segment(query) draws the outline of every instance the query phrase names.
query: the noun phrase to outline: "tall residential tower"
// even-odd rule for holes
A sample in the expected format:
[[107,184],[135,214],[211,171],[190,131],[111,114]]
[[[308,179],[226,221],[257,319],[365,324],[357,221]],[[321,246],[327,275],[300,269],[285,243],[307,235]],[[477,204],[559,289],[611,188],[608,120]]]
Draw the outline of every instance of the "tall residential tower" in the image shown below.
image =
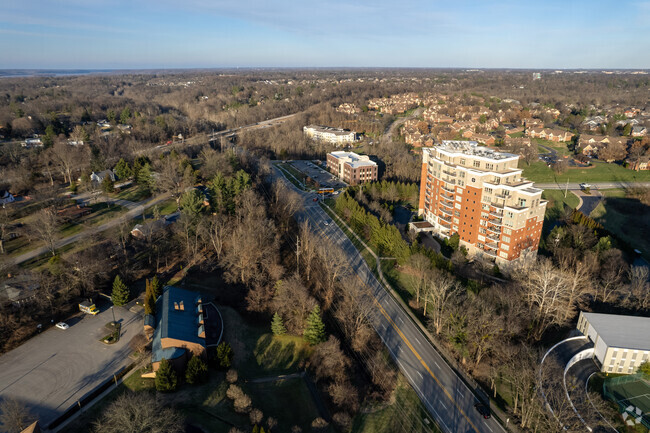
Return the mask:
[[444,238],[458,232],[461,244],[472,254],[482,253],[501,263],[507,263],[522,257],[534,257],[537,251],[547,202],[541,198],[542,190],[533,187],[533,183],[522,178],[522,170],[518,168],[519,156],[478,146],[476,142],[458,141],[443,141],[440,145],[423,149],[423,159],[419,206],[419,212],[431,225],[430,230]]

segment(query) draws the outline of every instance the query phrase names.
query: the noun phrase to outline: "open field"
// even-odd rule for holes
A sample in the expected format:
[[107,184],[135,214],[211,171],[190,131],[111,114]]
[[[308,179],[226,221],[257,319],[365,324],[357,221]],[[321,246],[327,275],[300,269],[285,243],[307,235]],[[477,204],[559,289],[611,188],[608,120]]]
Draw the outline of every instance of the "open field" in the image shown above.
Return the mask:
[[115,198],[128,201],[135,202],[139,202],[147,198],[151,197],[151,191],[147,188],[140,186],[131,184],[132,185],[120,191],[119,193],[115,194]]
[[623,197],[612,195],[607,197],[592,212],[591,216],[609,231],[634,248],[642,251],[642,254],[646,260],[650,260],[650,219],[648,215],[650,212],[650,208],[642,203],[637,199]]
[[609,164],[592,160],[593,166],[586,168],[568,168],[566,172],[561,175],[557,174],[542,161],[537,161],[528,166],[524,162],[520,162],[520,168],[523,168],[523,176],[528,179],[540,183],[551,183],[556,182],[560,184],[564,183],[568,180],[571,182],[621,182],[650,181],[650,171],[640,172],[629,170],[617,164]]
[[545,215],[545,221],[552,223],[562,217],[568,209],[575,209],[580,202],[578,197],[573,192],[569,191],[565,199],[564,191],[560,190],[544,190],[542,194],[542,198],[549,201],[548,202]]

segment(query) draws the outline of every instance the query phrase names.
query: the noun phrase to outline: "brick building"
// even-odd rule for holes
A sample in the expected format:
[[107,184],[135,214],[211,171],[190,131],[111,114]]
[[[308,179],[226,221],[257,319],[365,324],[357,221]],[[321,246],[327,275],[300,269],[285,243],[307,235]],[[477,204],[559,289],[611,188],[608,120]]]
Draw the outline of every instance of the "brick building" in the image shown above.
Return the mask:
[[479,253],[495,259],[497,263],[507,263],[522,257],[536,257],[547,202],[541,199],[542,190],[533,187],[533,183],[521,177],[522,170],[518,168],[518,155],[500,152],[478,146],[476,142],[458,141],[443,141],[440,145],[423,149],[423,159],[419,207],[419,212],[431,225],[431,231],[442,237],[448,237],[455,233],[459,233],[461,245],[465,246],[472,255]]
[[368,156],[364,155],[359,155],[352,152],[335,151],[327,154],[327,164],[329,171],[336,175],[345,182],[351,185],[355,185],[370,181],[376,181],[378,174],[378,167],[376,163],[370,160]]

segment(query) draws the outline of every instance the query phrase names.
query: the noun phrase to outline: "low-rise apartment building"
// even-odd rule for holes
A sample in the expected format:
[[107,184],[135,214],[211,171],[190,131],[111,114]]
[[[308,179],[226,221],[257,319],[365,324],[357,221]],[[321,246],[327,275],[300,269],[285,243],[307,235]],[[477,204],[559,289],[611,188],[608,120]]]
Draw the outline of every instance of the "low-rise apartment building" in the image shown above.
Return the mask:
[[650,340],[647,333],[650,328],[650,317],[643,317],[581,312],[578,320],[577,329],[594,343],[594,358],[600,366],[602,372],[622,374],[634,374],[643,362],[650,361]]
[[327,142],[338,145],[342,145],[352,143],[357,140],[357,136],[356,132],[332,127],[313,125],[302,127],[305,135],[314,140]]
[[519,155],[495,151],[468,141],[444,141],[439,145],[423,149],[423,158],[419,206],[419,212],[431,226],[431,231],[445,238],[457,233],[460,238],[460,244],[466,247],[470,254],[483,254],[501,263],[508,263],[523,257],[534,258],[537,252],[547,202],[541,198],[542,190],[534,187],[532,182],[522,178],[522,170],[518,168]]
[[371,161],[369,157],[365,155],[361,155],[351,152],[336,151],[327,154],[327,165],[329,170],[345,182],[351,185],[355,185],[366,182],[372,181],[376,181],[378,177],[378,167],[376,163]]

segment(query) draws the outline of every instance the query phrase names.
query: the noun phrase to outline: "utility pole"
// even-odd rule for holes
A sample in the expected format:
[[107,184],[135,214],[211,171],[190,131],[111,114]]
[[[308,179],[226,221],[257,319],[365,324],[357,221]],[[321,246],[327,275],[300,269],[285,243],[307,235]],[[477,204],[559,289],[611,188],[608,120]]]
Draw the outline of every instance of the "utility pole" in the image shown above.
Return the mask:
[[299,276],[299,264],[300,246],[300,238],[297,238],[296,243],[296,252],[297,268],[297,272]]

